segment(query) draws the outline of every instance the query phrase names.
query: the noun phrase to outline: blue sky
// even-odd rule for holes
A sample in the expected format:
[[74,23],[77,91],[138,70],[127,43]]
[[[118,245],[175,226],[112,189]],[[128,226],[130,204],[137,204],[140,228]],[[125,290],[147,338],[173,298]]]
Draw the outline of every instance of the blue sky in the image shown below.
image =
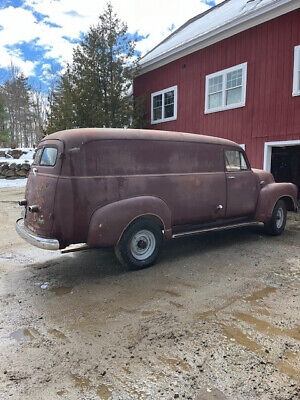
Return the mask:
[[[12,61],[16,65],[29,77],[30,83],[46,92],[54,77],[65,68],[66,63],[71,61],[73,48],[90,26],[97,23],[97,18],[105,6],[106,0],[0,0],[0,82],[7,78],[7,69]],[[115,10],[121,19],[128,24],[129,37],[138,37],[137,51],[142,54],[149,50],[188,19],[206,10],[223,0],[163,0],[152,0],[148,2],[144,0],[111,0]]]

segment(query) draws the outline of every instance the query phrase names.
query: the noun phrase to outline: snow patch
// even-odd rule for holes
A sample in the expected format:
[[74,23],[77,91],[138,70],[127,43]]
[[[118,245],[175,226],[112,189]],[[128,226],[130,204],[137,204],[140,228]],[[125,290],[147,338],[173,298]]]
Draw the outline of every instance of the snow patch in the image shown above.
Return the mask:
[[12,187],[25,187],[27,182],[27,179],[22,178],[20,179],[11,179],[13,180],[5,179],[0,179],[0,190],[1,188]]

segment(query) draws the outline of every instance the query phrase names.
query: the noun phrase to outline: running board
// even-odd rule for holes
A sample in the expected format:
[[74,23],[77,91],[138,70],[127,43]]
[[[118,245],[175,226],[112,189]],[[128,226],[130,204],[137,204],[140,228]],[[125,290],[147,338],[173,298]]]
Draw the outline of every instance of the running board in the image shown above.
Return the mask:
[[246,223],[233,224],[231,225],[221,226],[210,228],[206,228],[198,230],[185,232],[179,233],[177,233],[173,235],[172,236],[173,239],[181,237],[194,235],[197,234],[209,232],[218,231],[236,228],[243,227],[259,225],[261,223],[257,222],[248,222]]

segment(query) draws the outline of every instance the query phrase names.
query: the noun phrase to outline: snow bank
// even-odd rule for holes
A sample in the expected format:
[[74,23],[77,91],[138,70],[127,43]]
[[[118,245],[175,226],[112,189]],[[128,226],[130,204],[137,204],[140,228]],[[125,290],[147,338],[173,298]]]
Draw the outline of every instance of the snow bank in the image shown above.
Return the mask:
[[12,187],[25,187],[27,182],[27,179],[16,179],[12,180],[4,179],[0,179],[0,190],[1,188]]
[[[35,149],[31,148],[18,148],[14,149],[10,148],[0,148],[0,164],[5,162],[9,164],[13,163],[18,164],[29,163],[30,165],[32,164],[35,152]],[[17,152],[20,152],[20,156],[17,158],[14,158],[14,153],[16,157],[18,156]]]

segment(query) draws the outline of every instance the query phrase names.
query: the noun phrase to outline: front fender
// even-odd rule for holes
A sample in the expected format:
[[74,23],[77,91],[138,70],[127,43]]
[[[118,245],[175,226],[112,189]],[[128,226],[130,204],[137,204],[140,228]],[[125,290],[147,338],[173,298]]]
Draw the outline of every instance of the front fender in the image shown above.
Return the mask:
[[96,209],[91,218],[89,226],[88,237],[87,244],[91,247],[106,247],[115,245],[119,240],[123,232],[134,219],[144,215],[153,215],[160,219],[164,227],[164,233],[166,238],[170,238],[172,234],[171,227],[171,214],[170,210],[165,202],[159,198],[151,196],[141,196],[132,198],[121,200]]
[[261,189],[259,197],[255,216],[255,220],[266,223],[271,219],[273,210],[278,200],[283,199],[289,202],[292,206],[292,210],[295,211],[297,210],[297,196],[298,190],[297,186],[291,183],[270,183],[265,186]]

